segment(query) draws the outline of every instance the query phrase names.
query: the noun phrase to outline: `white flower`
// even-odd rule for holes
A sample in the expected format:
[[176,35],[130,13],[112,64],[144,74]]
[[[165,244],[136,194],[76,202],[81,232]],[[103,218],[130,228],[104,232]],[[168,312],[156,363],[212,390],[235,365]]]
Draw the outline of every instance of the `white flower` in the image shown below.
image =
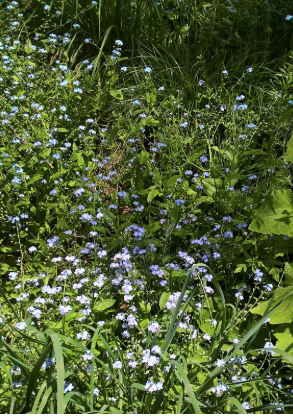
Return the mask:
[[121,369],[122,368],[122,364],[121,361],[117,361],[113,363],[113,368]]

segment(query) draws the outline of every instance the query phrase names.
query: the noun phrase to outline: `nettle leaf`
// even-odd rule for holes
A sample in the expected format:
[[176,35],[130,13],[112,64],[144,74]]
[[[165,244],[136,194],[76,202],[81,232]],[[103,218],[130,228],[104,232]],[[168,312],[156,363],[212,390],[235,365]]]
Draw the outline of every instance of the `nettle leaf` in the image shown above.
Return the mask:
[[[285,288],[279,286],[276,290],[276,295],[275,299],[270,308],[273,309],[278,302],[282,301],[275,311],[274,311],[270,317],[270,324],[291,323],[293,320],[293,285]],[[250,311],[253,313],[261,315],[264,315],[267,308],[271,300],[267,300],[269,301],[262,302],[256,307]]]
[[289,190],[277,190],[274,198],[271,196],[267,196],[261,207],[255,212],[253,221],[249,227],[250,230],[255,232],[267,234],[280,234],[292,237],[293,235],[293,193]]
[[97,311],[101,312],[104,311],[106,309],[110,308],[116,301],[115,299],[107,299],[97,303],[94,308],[96,312]]
[[282,324],[278,326],[274,332],[274,335],[277,339],[276,348],[282,349],[282,350],[287,352],[291,355],[293,355],[293,323],[289,323],[291,324]]
[[291,137],[287,144],[287,150],[284,156],[284,159],[287,161],[292,163],[293,161],[293,136],[291,136]]

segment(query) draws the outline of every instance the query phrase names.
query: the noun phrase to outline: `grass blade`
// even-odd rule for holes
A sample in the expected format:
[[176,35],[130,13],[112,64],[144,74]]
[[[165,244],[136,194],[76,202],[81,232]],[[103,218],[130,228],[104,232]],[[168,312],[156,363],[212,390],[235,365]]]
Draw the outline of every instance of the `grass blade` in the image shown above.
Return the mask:
[[27,413],[29,410],[30,399],[34,388],[38,379],[39,374],[41,367],[52,347],[53,343],[54,342],[50,342],[44,350],[41,355],[30,374],[30,376],[27,389],[26,400],[26,404],[24,409],[24,413]]
[[202,414],[201,410],[200,409],[199,404],[195,396],[194,392],[185,372],[184,369],[177,361],[171,360],[171,361],[176,367],[183,381],[185,386],[185,390],[186,390],[188,395],[190,399],[195,412],[195,414]]
[[64,363],[62,349],[59,339],[57,334],[52,334],[50,336],[53,342],[53,346],[55,354],[56,359],[57,375],[57,413],[60,414],[64,414],[65,405],[64,404]]

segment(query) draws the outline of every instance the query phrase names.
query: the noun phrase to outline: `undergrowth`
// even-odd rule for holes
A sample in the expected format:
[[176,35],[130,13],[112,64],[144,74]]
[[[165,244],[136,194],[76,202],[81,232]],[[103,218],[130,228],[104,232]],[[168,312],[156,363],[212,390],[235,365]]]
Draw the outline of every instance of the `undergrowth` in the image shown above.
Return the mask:
[[[269,1],[202,4],[184,0],[176,2],[114,2],[28,1],[1,2],[0,69],[1,158],[0,169],[1,338],[0,343],[1,413],[259,413],[292,412],[293,340],[292,314],[293,284],[293,200],[291,186],[293,152],[292,127],[292,56],[290,48],[293,22],[287,1],[273,7]],[[266,8],[267,19],[259,18]]]

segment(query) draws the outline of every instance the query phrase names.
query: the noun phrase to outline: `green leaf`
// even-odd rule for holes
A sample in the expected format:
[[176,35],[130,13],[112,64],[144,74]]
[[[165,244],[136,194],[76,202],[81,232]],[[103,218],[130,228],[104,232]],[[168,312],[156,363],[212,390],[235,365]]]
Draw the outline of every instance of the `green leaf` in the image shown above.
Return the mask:
[[47,138],[48,136],[48,132],[44,131],[41,131],[37,133],[36,137],[39,138]]
[[138,157],[139,166],[140,165],[144,165],[142,164],[146,163],[150,156],[150,155],[147,151],[143,150],[142,150]]
[[19,250],[19,247],[15,246],[8,246],[4,247],[0,247],[0,251],[4,252],[5,253],[10,253],[15,252]]
[[293,134],[287,144],[287,150],[284,156],[284,159],[287,161],[292,163],[293,161]]
[[[278,287],[275,292],[276,292],[275,298],[272,304],[272,308],[276,306],[280,302],[280,304],[272,314],[270,318],[270,324],[291,323],[293,320],[293,285],[285,288],[281,287]],[[256,307],[250,311],[256,314],[264,315],[265,312],[268,306],[270,301],[262,302]]]
[[156,186],[158,186],[162,184],[162,179],[160,174],[157,168],[156,168],[154,169],[153,170],[153,179]]
[[97,303],[94,308],[97,311],[101,312],[108,308],[109,308],[117,301],[114,299],[107,299]]
[[110,90],[109,92],[111,96],[120,100],[123,100],[123,96],[122,92],[121,92],[118,90]]
[[36,174],[38,175],[34,175],[29,181],[28,183],[27,181],[27,185],[29,185],[38,181],[42,179],[43,177],[43,175],[41,174]]
[[279,123],[281,123],[290,119],[293,115],[293,109],[290,109],[288,110],[283,114],[279,120]]
[[157,231],[161,228],[161,226],[160,222],[156,222],[149,224],[146,228],[146,232],[147,234],[151,234]]
[[161,193],[157,190],[150,190],[152,191],[148,194],[147,201],[150,202],[157,196],[159,196],[163,194]]
[[293,268],[290,264],[286,262],[285,264],[284,273],[285,278],[284,281],[284,287],[293,286]]
[[[185,387],[185,389],[190,399],[195,412],[195,414],[202,414],[201,409],[200,411],[199,403],[196,398],[193,391],[192,386],[189,381],[183,367],[177,361],[171,360],[172,364],[176,367],[178,372],[184,383]],[[180,378],[179,379],[181,382]]]
[[76,160],[79,167],[82,167],[84,164],[84,160],[82,156],[82,153],[74,153],[72,159],[74,161]]
[[242,405],[236,398],[232,397],[228,397],[227,400],[228,401],[229,401],[234,405],[235,405],[237,409],[239,414],[247,414],[246,410],[244,409]]
[[117,221],[116,220],[115,215],[111,212],[104,208],[100,208],[100,211],[103,215],[105,219],[105,220],[113,222]]
[[284,350],[293,356],[293,323],[289,323],[291,324],[282,324],[278,326],[274,332],[274,335],[277,339],[276,348],[278,348]]
[[30,374],[30,376],[27,388],[26,399],[26,403],[24,411],[26,414],[29,410],[30,400],[33,390],[35,389],[36,383],[38,379],[41,367],[52,347],[53,343],[54,342],[50,342],[43,351],[40,357]]
[[171,294],[171,292],[163,292],[161,295],[159,302],[159,305],[160,309],[163,309],[165,306]]
[[65,407],[64,398],[64,365],[62,348],[57,334],[51,334],[50,336],[53,342],[53,346],[56,359],[57,377],[57,413],[60,414],[64,414]]
[[60,132],[67,132],[69,131],[65,128],[57,128],[57,131]]
[[253,221],[249,227],[250,230],[260,233],[269,234],[281,234],[293,237],[293,193],[289,190],[277,190],[275,193],[275,198],[272,198],[269,194],[259,209],[255,212]]
[[259,155],[267,155],[268,153],[263,151],[259,149],[252,149],[247,151],[246,150],[243,154],[243,156]]
[[173,176],[167,180],[164,186],[164,189],[172,188],[178,183],[177,180],[179,177],[180,179],[180,175],[175,175],[177,176]]

